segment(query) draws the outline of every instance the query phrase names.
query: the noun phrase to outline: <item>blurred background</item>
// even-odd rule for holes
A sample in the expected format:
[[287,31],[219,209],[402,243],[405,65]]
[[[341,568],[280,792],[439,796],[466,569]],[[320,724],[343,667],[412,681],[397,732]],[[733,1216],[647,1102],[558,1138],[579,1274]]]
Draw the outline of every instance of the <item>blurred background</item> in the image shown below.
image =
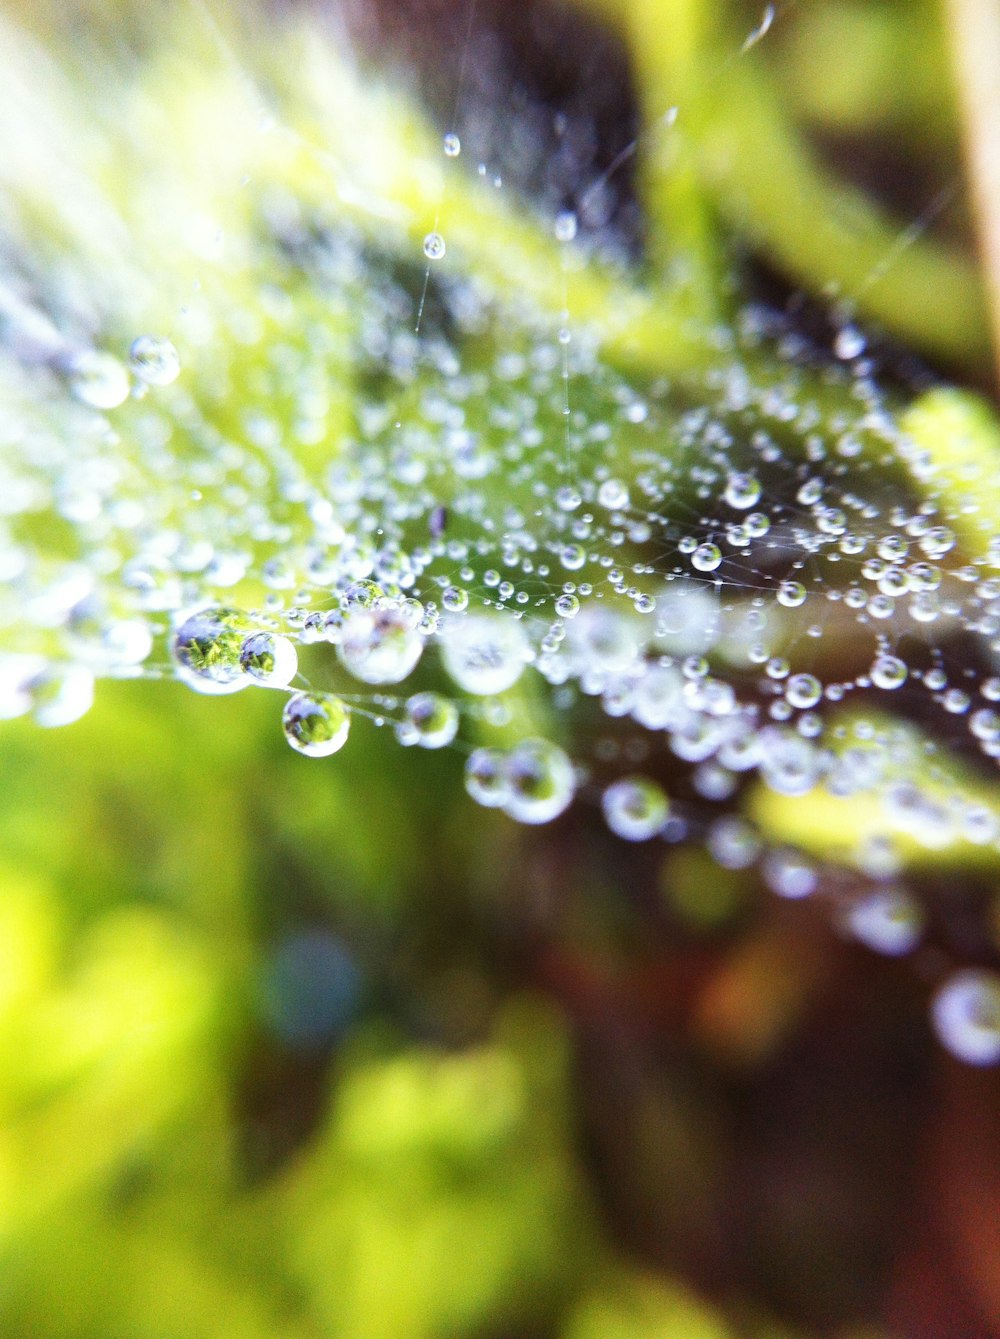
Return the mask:
[[[1000,1334],[1000,1070],[961,1063],[932,1035],[927,998],[944,962],[995,968],[1000,951],[996,861],[939,858],[911,872],[930,929],[922,948],[897,958],[848,935],[823,892],[856,876],[832,864],[815,898],[777,897],[755,866],[697,844],[623,843],[583,804],[537,830],[469,803],[453,753],[400,748],[387,730],[362,732],[333,764],[306,760],[286,747],[268,693],[204,698],[170,677],[101,680],[92,709],[65,729],[43,730],[29,717],[0,724],[0,1333],[12,1339],[983,1339]],[[93,189],[123,199],[157,179],[163,138],[186,135],[212,107],[184,101],[215,35],[242,72],[294,107],[296,69],[273,72],[293,28],[390,91],[387,106],[460,138],[465,171],[499,181],[509,211],[530,222],[573,214],[584,262],[623,276],[667,267],[697,321],[716,321],[719,304],[760,303],[822,363],[855,322],[867,331],[877,376],[902,402],[943,379],[993,397],[988,211],[977,205],[986,90],[962,53],[963,7],[924,0],[787,0],[783,2],[363,0],[233,6],[8,1],[2,30],[53,117],[88,124],[99,89],[151,85],[160,118],[93,121]],[[689,119],[697,152],[648,189],[670,107]],[[73,294],[40,190],[29,235],[50,288]],[[10,187],[27,119],[0,141],[0,174]],[[53,155],[44,190],[74,197],[73,163]],[[120,133],[135,154],[131,179],[105,147]],[[981,43],[989,50],[992,2],[980,0]],[[71,96],[47,102],[53,68]],[[292,301],[311,302],[308,269]]]

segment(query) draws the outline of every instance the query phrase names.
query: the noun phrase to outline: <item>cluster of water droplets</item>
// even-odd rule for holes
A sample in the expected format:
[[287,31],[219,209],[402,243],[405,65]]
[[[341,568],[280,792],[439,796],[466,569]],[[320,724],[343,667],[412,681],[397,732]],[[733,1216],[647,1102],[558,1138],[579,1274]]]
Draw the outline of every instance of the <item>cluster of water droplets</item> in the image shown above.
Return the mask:
[[[924,931],[919,905],[902,884],[907,844],[934,851],[956,841],[1000,852],[1000,810],[956,788],[948,764],[953,740],[990,762],[1000,757],[1000,537],[970,561],[959,540],[963,522],[885,399],[857,330],[845,326],[826,360],[770,314],[753,308],[716,337],[711,364],[675,382],[615,371],[593,333],[524,312],[511,322],[457,269],[435,224],[410,267],[283,198],[262,201],[255,240],[260,277],[249,304],[217,316],[182,359],[173,341],[149,334],[31,362],[8,334],[2,371],[22,402],[0,422],[4,505],[0,519],[0,717],[32,713],[42,726],[66,725],[87,711],[99,677],[171,677],[209,696],[263,688],[280,694],[274,717],[293,750],[314,759],[348,747],[355,722],[391,729],[402,746],[453,750],[471,800],[531,826],[556,820],[579,798],[627,843],[701,841],[724,868],[755,866],[778,897],[803,898],[824,886],[823,860],[747,816],[743,798],[862,800],[877,821],[845,855],[868,879],[835,900],[845,932],[884,954],[909,953]],[[953,977],[935,998],[934,1023],[952,1050],[977,1064],[1000,1058],[998,985],[987,973]],[[885,717],[905,699],[908,714],[938,718],[947,747],[885,726]],[[576,220],[562,213],[552,225],[560,245],[572,245]],[[534,702],[531,728],[510,737],[523,701]]]

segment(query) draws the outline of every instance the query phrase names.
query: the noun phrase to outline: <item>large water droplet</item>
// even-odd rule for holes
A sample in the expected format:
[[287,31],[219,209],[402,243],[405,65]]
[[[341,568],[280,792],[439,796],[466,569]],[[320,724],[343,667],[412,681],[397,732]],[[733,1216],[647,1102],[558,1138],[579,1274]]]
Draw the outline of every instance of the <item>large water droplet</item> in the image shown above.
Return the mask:
[[458,709],[452,700],[436,692],[423,692],[410,697],[405,704],[403,718],[396,730],[397,738],[405,745],[415,744],[428,749],[442,748],[451,743],[457,734],[459,719]]
[[341,700],[328,693],[302,692],[291,695],[284,706],[282,722],[285,735],[290,745],[299,752],[310,757],[328,756],[342,748],[349,734],[350,724],[349,712]]
[[176,380],[180,371],[180,361],[176,348],[168,338],[149,335],[143,335],[134,340],[129,351],[130,364],[135,375],[148,384],[156,386],[165,386]]
[[995,973],[979,969],[957,971],[939,988],[932,1002],[932,1020],[939,1039],[954,1056],[970,1064],[979,1066],[994,1065],[1000,1062],[1000,980]]
[[722,559],[722,554],[718,546],[712,543],[703,543],[696,548],[691,556],[692,565],[696,570],[707,573],[715,570],[720,566]]
[[793,608],[801,606],[805,601],[807,597],[806,589],[802,583],[792,580],[786,580],[780,584],[777,594],[777,601],[786,608]]
[[99,409],[111,409],[119,406],[127,399],[130,389],[130,379],[125,366],[112,355],[97,351],[88,351],[77,356],[73,361],[70,371],[70,386],[75,396],[84,403]]
[[250,634],[242,643],[240,654],[240,662],[244,672],[259,683],[269,686],[285,688],[294,678],[298,669],[297,653],[294,645],[287,637],[263,631]]
[[857,939],[875,951],[891,956],[901,956],[910,952],[920,940],[923,920],[919,906],[905,889],[893,886],[875,889],[852,904],[846,915],[846,925]]
[[569,806],[575,790],[575,773],[569,758],[559,747],[543,739],[527,739],[515,746],[506,758],[504,769],[508,790],[503,810],[517,821],[529,824],[541,824],[551,821]]
[[872,666],[870,673],[871,682],[877,687],[886,690],[892,690],[900,688],[906,681],[908,673],[906,663],[897,657],[886,654],[878,657]]
[[421,656],[424,640],[403,612],[394,608],[368,609],[358,608],[348,613],[341,630],[337,653],[343,664],[354,677],[368,684],[384,684],[400,682],[411,673]]
[[34,719],[41,726],[51,728],[61,727],[77,721],[91,708],[94,696],[94,674],[82,665],[50,665],[31,678],[27,684]]
[[446,245],[444,239],[440,233],[433,231],[424,236],[423,251],[428,260],[434,261],[442,259],[446,253]]
[[620,779],[607,787],[602,795],[602,807],[605,819],[610,829],[619,836],[630,841],[648,840],[661,832],[667,820],[669,808],[666,796],[656,783],[644,777],[633,776]]
[[449,623],[441,632],[442,653],[445,669],[456,684],[467,692],[478,695],[492,695],[509,689],[519,679],[530,656],[527,638],[519,622],[488,614],[474,614]]
[[732,508],[742,510],[752,507],[761,497],[762,487],[758,479],[753,475],[746,473],[735,473],[729,476],[724,493],[724,500]]
[[500,750],[489,748],[478,748],[470,756],[465,765],[464,779],[467,792],[481,806],[489,808],[503,807],[509,796],[509,784],[506,771],[506,758]]
[[807,709],[817,704],[821,700],[823,689],[822,684],[816,676],[804,672],[790,676],[785,687],[785,696],[790,705],[799,709]]
[[243,612],[228,608],[207,608],[191,615],[179,627],[174,635],[173,652],[180,668],[180,677],[191,687],[204,694],[223,695],[246,687],[251,681],[244,672],[240,657],[244,638],[251,623]]

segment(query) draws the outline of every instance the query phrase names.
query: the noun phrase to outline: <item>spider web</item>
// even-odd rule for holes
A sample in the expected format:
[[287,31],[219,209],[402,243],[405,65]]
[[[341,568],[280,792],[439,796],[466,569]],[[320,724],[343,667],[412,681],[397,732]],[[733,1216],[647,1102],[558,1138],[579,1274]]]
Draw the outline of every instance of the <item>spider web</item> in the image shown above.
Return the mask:
[[[601,147],[592,119],[527,100],[511,129],[483,88],[506,88],[467,9],[447,124],[437,139],[312,22],[276,28],[299,82],[284,81],[195,5],[195,36],[88,95],[86,124],[72,122],[73,58],[49,64],[25,34],[5,32],[13,73],[2,114],[32,131],[22,157],[7,150],[2,301],[1,711],[59,727],[86,712],[101,677],[177,678],[203,694],[268,689],[291,746],[317,758],[351,746],[366,729],[394,730],[400,745],[449,750],[473,800],[534,825],[589,806],[620,839],[702,843],[725,868],[758,868],[776,894],[796,899],[821,889],[859,939],[890,955],[916,947],[926,915],[903,876],[941,853],[995,863],[1000,813],[989,778],[1000,751],[1000,554],[989,503],[991,430],[955,391],[900,386],[883,373],[843,294],[828,345],[764,302],[708,327],[677,317],[678,345],[631,353],[629,324],[651,320],[631,277],[643,245],[629,175],[651,135],[683,135],[685,108],[666,107],[650,130]],[[995,981],[977,976],[967,1009],[938,1026],[966,1059],[1000,1032]],[[851,297],[878,281],[948,204],[936,196]],[[730,59],[753,59],[785,12],[769,5]],[[622,308],[595,314],[587,279],[596,268]],[[538,222],[522,223],[511,177],[534,194]],[[180,89],[182,124],[165,114],[166,88]],[[53,211],[47,231],[32,229],[39,202]],[[530,254],[538,279],[510,269]]]

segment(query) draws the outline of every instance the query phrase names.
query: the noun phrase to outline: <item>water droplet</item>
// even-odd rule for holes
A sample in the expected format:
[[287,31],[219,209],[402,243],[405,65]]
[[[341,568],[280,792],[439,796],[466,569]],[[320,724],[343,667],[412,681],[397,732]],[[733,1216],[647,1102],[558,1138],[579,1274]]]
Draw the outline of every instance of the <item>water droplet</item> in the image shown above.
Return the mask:
[[762,491],[762,487],[759,481],[753,475],[746,473],[735,473],[729,476],[724,494],[724,499],[727,504],[735,509],[745,510],[753,506],[760,498]]
[[554,227],[554,233],[557,240],[561,242],[570,242],[574,240],[577,234],[578,223],[576,214],[571,211],[563,211],[556,216]]
[[846,923],[849,930],[859,941],[876,951],[891,956],[903,956],[916,947],[922,932],[923,919],[919,906],[905,889],[896,886],[877,889],[854,902],[847,912]]
[[570,512],[580,507],[582,500],[579,490],[569,484],[559,487],[555,495],[556,506],[563,511]]
[[851,361],[861,356],[866,348],[866,339],[863,333],[855,326],[849,324],[842,327],[837,331],[834,341],[834,353],[837,358],[844,361]]
[[761,847],[760,837],[754,826],[742,819],[734,817],[726,817],[716,821],[710,827],[707,840],[708,848],[712,856],[723,868],[735,870],[748,868],[757,860]]
[[781,897],[792,900],[797,900],[810,896],[817,888],[818,880],[815,868],[802,854],[790,849],[778,849],[768,853],[763,862],[762,871],[765,881],[772,892]]
[[707,573],[716,570],[722,562],[722,554],[718,546],[712,543],[703,543],[696,548],[691,556],[692,565],[696,570]]
[[509,796],[509,786],[506,772],[504,755],[500,750],[489,748],[479,748],[472,753],[466,762],[464,776],[465,787],[468,793],[478,804],[488,808],[496,808],[504,806]]
[[629,841],[641,841],[649,839],[661,832],[668,817],[669,807],[663,791],[656,783],[642,776],[631,776],[619,780],[606,787],[602,797],[602,809],[609,828],[617,835]]
[[464,588],[451,585],[443,590],[441,598],[442,607],[447,611],[455,613],[464,611],[468,607],[469,599],[468,593]]
[[889,655],[879,655],[870,669],[870,677],[873,684],[880,689],[891,690],[898,689],[906,682],[908,671],[905,662],[897,657]]
[[168,338],[149,335],[143,335],[134,340],[129,351],[130,365],[136,376],[145,383],[156,386],[165,386],[175,381],[180,373],[180,361],[176,348]]
[[572,800],[576,785],[573,766],[563,750],[545,739],[527,739],[515,746],[507,756],[504,767],[508,793],[503,807],[505,812],[517,821],[533,825],[549,822],[563,812]]
[[813,675],[805,673],[798,673],[789,678],[785,687],[785,696],[790,705],[796,708],[805,709],[810,708],[820,701],[823,691],[822,683]]
[[793,608],[801,606],[807,598],[806,588],[802,583],[792,580],[787,580],[782,582],[778,589],[777,596],[778,603],[787,608]]
[[250,634],[242,643],[240,654],[240,663],[245,673],[262,684],[283,688],[288,686],[295,677],[298,667],[297,653],[294,645],[287,637],[263,631]]
[[353,582],[347,587],[341,599],[341,604],[344,609],[356,608],[365,609],[374,609],[385,597],[385,593],[382,587],[375,581],[368,579],[362,579]]
[[459,722],[458,708],[452,700],[436,692],[422,692],[409,698],[404,707],[404,716],[396,731],[398,739],[405,745],[417,745],[429,749],[438,749],[446,746],[453,741],[457,733]]
[[939,1039],[956,1058],[978,1067],[1000,1063],[1000,980],[995,973],[980,969],[969,969],[953,973],[938,990],[932,1002],[932,1020]]
[[486,696],[506,691],[519,679],[530,654],[527,639],[520,623],[499,616],[473,614],[449,624],[442,632],[442,656],[446,671],[456,684],[468,693]]
[[419,660],[423,649],[423,639],[402,610],[394,608],[355,608],[347,614],[340,632],[337,654],[343,664],[354,677],[368,684],[385,684],[401,682],[411,673]]
[[776,726],[760,730],[761,756],[759,766],[760,774],[767,785],[779,794],[798,796],[811,791],[819,778],[820,760],[816,749],[809,741],[787,728]]
[[460,154],[461,150],[461,145],[459,135],[450,132],[444,135],[443,142],[443,149],[446,156],[454,158]]
[[606,479],[599,487],[597,497],[598,504],[609,510],[623,510],[629,506],[629,495],[627,487],[619,479]]
[[250,621],[242,611],[226,608],[207,608],[191,615],[180,625],[174,636],[173,653],[180,669],[180,677],[191,687],[204,694],[223,695],[246,687],[252,681],[245,675],[241,662],[241,651],[244,637],[251,628]]
[[88,351],[77,356],[73,361],[70,371],[70,386],[75,396],[84,403],[99,409],[110,409],[118,407],[127,399],[130,389],[130,381],[127,369],[114,355],[96,351]]
[[285,735],[290,745],[299,752],[310,757],[328,756],[342,748],[349,734],[350,724],[349,712],[341,700],[331,694],[312,692],[299,692],[289,697],[284,706],[282,722]]
[[92,707],[94,695],[94,674],[82,665],[50,665],[32,677],[26,686],[31,702],[31,710],[36,723],[47,728],[56,728],[71,724],[81,718]]
[[433,231],[424,236],[423,251],[428,260],[434,261],[442,259],[446,252],[446,245],[444,239],[440,233]]

